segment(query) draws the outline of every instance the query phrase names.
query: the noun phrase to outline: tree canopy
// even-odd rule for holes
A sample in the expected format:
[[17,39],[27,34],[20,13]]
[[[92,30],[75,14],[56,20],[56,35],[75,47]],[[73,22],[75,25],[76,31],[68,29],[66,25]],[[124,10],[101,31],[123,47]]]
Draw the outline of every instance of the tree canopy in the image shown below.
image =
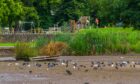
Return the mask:
[[100,20],[100,26],[106,26],[110,25],[111,26],[115,26],[117,22],[118,23],[121,22],[125,25],[123,26],[128,26],[132,27],[132,26],[136,28],[140,28],[140,0],[0,0],[0,26],[8,26],[11,28],[16,26],[18,21],[31,21],[35,22],[36,25],[34,26],[39,27],[46,29],[54,24],[59,23],[59,25],[61,25],[65,22],[68,22],[70,19],[77,20],[82,16],[90,16],[93,24],[95,22],[95,18],[99,18]]

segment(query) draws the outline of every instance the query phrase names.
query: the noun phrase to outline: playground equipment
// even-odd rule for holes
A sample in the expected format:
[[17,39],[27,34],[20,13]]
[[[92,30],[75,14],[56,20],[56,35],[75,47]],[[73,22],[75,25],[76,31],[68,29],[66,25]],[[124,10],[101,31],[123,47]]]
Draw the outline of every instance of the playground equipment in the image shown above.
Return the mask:
[[90,16],[81,16],[79,20],[77,22],[74,20],[70,20],[70,30],[71,32],[75,32],[75,30],[80,30],[78,29],[84,28],[90,25]]
[[24,32],[25,30],[24,26],[25,24],[29,24],[31,28],[31,30],[35,28],[35,23],[32,21],[19,21],[19,28],[21,32]]
[[75,20],[70,20],[70,30],[71,32],[75,32],[76,28],[77,28],[77,24]]
[[33,33],[38,34],[44,33],[43,29],[39,28],[35,29],[35,23],[32,21],[19,21],[20,29],[22,33],[27,32],[26,30],[25,32],[25,27],[23,26],[27,24],[31,26],[30,27],[29,33]]
[[78,21],[78,27],[81,28],[88,27],[86,26],[90,25],[90,16],[81,16],[79,20]]

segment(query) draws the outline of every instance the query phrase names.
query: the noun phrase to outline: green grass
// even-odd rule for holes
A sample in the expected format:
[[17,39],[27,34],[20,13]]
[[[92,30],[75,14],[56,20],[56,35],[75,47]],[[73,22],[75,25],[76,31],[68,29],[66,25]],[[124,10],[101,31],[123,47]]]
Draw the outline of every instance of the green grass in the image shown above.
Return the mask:
[[[1,48],[2,47],[5,46],[9,47],[7,46],[16,46],[17,42],[15,43],[0,43]],[[29,42],[30,46],[33,47],[36,45],[35,42]]]
[[131,28],[108,28],[102,29],[98,28],[100,29],[83,29],[76,33],[70,46],[73,51],[77,55],[86,55],[103,54],[116,54],[114,53],[125,54],[131,52],[135,52],[139,53],[140,47],[137,46],[140,46],[140,31],[136,30],[134,30]]
[[59,35],[56,36],[54,41],[61,41],[67,43],[69,46],[70,51],[70,55],[90,55],[107,54],[126,54],[131,52],[140,53],[140,31],[136,30],[134,30],[131,28],[92,28],[90,29],[82,29],[77,32],[73,34],[64,34],[66,33]]
[[15,46],[16,43],[0,43],[0,46]]

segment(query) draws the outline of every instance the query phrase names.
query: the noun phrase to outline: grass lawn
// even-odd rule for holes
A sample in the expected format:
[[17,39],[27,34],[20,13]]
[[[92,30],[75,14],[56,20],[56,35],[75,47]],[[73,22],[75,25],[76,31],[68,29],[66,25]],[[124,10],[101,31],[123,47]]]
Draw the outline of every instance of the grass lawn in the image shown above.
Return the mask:
[[0,43],[0,46],[15,46],[16,43]]
[[[0,43],[0,47],[3,46],[16,46],[17,43]],[[35,43],[33,42],[29,42],[31,46],[35,46]]]

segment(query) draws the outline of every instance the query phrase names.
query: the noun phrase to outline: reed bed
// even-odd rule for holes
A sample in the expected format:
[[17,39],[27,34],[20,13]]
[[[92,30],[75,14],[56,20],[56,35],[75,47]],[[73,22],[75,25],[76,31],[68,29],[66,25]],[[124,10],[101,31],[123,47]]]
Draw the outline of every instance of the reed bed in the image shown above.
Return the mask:
[[131,28],[94,28],[90,29],[82,29],[72,34],[68,33],[62,33],[56,34],[54,38],[48,40],[53,41],[65,42],[69,47],[68,52],[67,50],[68,54],[66,55],[78,55],[82,56],[89,55],[96,55],[113,54],[123,54],[136,53],[140,53],[140,31],[136,30],[134,30]]

